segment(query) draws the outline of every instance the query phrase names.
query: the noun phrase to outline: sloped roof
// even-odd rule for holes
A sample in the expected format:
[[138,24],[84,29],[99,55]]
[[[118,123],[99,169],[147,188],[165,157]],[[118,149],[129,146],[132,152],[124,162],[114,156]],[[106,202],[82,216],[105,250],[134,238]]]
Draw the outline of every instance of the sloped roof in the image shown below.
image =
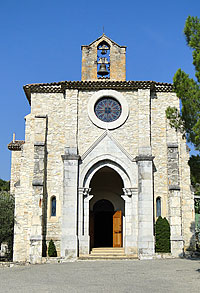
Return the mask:
[[103,33],[100,37],[95,40],[88,45],[84,45],[80,47],[85,47],[90,46],[102,39],[102,40],[106,40],[106,39],[115,45],[122,48],[126,48],[126,46],[121,46],[108,37]]
[[14,151],[20,151],[22,149],[22,145],[26,142],[23,140],[16,140],[11,142],[10,142],[7,147],[8,147],[9,150]]
[[104,89],[123,90],[132,90],[145,89],[149,89],[156,92],[173,92],[173,84],[169,83],[164,83],[152,81],[113,81],[106,79],[107,80],[89,81],[65,81],[49,83],[27,84],[23,88],[30,105],[31,103],[31,93],[64,93],[66,89],[91,90],[100,90]]

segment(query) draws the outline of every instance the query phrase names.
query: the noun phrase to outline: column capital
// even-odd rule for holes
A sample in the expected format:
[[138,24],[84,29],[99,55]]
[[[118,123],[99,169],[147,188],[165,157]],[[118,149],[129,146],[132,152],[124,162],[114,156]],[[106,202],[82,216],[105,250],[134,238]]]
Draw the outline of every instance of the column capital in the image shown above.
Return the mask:
[[89,195],[90,190],[91,192],[91,188],[79,187],[78,189],[79,193],[83,194],[84,197],[88,197]]
[[66,155],[61,155],[63,161],[68,160],[79,160],[80,159],[80,155],[73,154],[70,154]]
[[132,197],[133,194],[138,192],[138,188],[123,188],[124,193],[123,197],[124,196]]
[[155,157],[156,156],[148,155],[138,155],[140,156],[136,156],[135,159],[136,162],[141,161],[153,161]]

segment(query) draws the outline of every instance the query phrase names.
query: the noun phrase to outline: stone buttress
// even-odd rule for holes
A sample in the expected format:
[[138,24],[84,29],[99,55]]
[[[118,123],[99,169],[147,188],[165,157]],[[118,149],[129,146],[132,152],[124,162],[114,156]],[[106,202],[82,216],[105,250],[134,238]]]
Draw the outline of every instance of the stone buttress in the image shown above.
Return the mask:
[[[15,196],[15,210],[14,261],[25,261],[33,263],[41,263],[47,255],[48,242],[52,239],[56,246],[58,258],[65,260],[89,255],[98,241],[97,232],[97,215],[107,215],[105,210],[95,210],[99,203],[109,202],[113,213],[121,214],[119,230],[113,232],[121,235],[111,245],[123,248],[125,255],[143,259],[156,257],[155,248],[155,235],[154,226],[159,213],[169,221],[171,234],[171,256],[176,257],[182,256],[194,248],[194,197],[190,190],[190,173],[187,161],[189,157],[185,142],[179,133],[170,127],[165,113],[168,106],[179,107],[179,101],[174,92],[172,84],[149,81],[126,81],[126,47],[119,45],[103,34],[100,38],[86,46],[82,46],[82,74],[81,81],[66,81],[43,84],[31,84],[24,86],[26,96],[31,106],[31,113],[26,116],[26,124],[25,141],[14,140],[7,146],[12,152],[11,179],[11,191]],[[160,203],[159,212],[157,205],[158,199]],[[102,222],[106,226],[104,218]],[[111,225],[112,219],[107,225]],[[112,214],[110,209],[107,213]]]

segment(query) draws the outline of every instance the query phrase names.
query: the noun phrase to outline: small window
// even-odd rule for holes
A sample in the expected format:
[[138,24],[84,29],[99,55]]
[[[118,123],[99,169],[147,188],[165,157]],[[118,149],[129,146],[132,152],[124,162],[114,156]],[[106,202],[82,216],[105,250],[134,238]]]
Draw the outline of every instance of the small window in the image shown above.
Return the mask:
[[162,216],[161,215],[161,198],[159,197],[157,197],[156,202],[156,217]]
[[56,216],[56,198],[54,195],[51,199],[51,216]]

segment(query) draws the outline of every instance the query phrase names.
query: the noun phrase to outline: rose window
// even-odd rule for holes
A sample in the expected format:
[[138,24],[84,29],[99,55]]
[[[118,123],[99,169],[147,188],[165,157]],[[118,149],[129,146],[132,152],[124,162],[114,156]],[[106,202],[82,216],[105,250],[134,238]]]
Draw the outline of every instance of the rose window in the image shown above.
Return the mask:
[[120,117],[121,113],[121,107],[120,103],[116,100],[112,98],[108,97],[105,97],[101,99],[96,103],[94,108],[96,116],[102,121],[107,122],[112,122],[116,120]]

